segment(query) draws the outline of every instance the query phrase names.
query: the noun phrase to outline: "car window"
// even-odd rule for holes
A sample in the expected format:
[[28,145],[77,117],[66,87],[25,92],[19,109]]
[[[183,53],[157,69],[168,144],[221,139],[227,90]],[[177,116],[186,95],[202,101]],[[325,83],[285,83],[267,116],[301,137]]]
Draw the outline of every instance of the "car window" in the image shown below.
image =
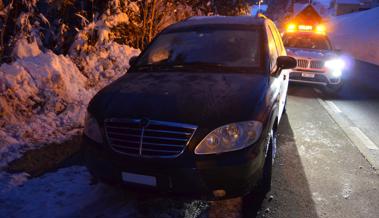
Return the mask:
[[278,56],[278,51],[276,45],[273,34],[272,33],[270,28],[267,29],[268,41],[268,45],[270,54],[270,69],[271,71],[275,70],[276,64],[277,59],[279,55]]
[[309,34],[305,36],[300,34],[289,34],[284,36],[284,43],[285,47],[298,48],[312,49],[327,50],[331,50],[331,46],[327,38],[323,35]]
[[174,65],[190,65],[201,64],[222,66],[231,67],[260,67],[261,63],[260,58],[260,34],[259,30],[235,29],[230,30],[226,29],[200,29],[165,33],[160,35],[145,52],[137,64],[137,66],[156,65],[163,65],[167,66]]

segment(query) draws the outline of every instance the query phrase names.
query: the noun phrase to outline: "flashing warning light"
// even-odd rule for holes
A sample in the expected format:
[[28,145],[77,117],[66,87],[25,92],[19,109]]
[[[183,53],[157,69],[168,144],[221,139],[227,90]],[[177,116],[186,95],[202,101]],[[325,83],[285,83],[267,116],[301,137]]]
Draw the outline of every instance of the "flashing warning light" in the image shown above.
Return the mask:
[[323,34],[327,33],[326,32],[326,27],[323,25],[317,25],[316,28],[316,33]]
[[321,25],[314,26],[310,25],[306,25],[302,24],[298,25],[291,23],[289,23],[286,28],[287,32],[295,32],[299,31],[304,32],[314,32],[318,34],[326,34],[326,29],[325,25],[319,24]]
[[287,32],[295,32],[296,30],[296,25],[291,23],[287,25]]
[[312,31],[313,30],[313,26],[309,25],[299,25],[298,28],[299,30],[306,31]]

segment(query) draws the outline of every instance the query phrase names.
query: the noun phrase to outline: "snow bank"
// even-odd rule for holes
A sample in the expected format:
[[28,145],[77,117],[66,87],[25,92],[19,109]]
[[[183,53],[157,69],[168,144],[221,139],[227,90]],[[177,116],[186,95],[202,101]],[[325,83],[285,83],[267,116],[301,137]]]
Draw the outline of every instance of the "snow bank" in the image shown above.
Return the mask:
[[[85,62],[79,64],[84,67],[82,72],[77,66],[69,56],[57,55],[50,51],[36,55],[32,52],[29,56],[17,60],[11,64],[4,64],[0,66],[0,167],[21,156],[25,151],[51,143],[59,143],[67,140],[81,132],[88,102],[97,91],[126,72],[129,66],[128,62],[130,57],[138,54],[139,50],[133,49],[127,46],[110,42],[84,58]],[[34,50],[35,44],[21,44],[26,48],[20,48],[20,51]]]
[[21,39],[19,40],[18,40],[12,52],[12,56],[18,58],[33,57],[39,55],[41,52],[38,45],[36,40],[34,40],[30,43],[25,39]]
[[[114,38],[114,33],[110,30],[120,24],[129,24],[129,18],[127,14],[123,13],[119,13],[112,15],[108,15],[104,14],[100,20],[91,23],[78,33],[75,40],[70,49],[70,54],[83,73],[89,80],[89,86],[95,86],[99,88],[103,87],[110,82],[126,73],[126,72],[129,67],[129,61],[130,57],[138,55],[140,50],[132,48],[126,45],[121,45],[117,43],[113,42]],[[138,11],[139,8],[135,5],[133,9]]]
[[349,53],[358,59],[379,65],[379,7],[365,11],[339,16],[332,18],[329,22],[330,28],[331,30],[329,35],[334,46],[341,49],[345,52]]
[[113,43],[108,43],[94,49],[95,50],[88,54],[82,54],[75,59],[81,67],[84,74],[88,77],[90,86],[96,86],[97,88],[101,88],[110,83],[110,82],[126,73],[126,72],[129,67],[129,61],[130,57],[136,56],[141,52],[137,49],[133,49],[128,46],[119,44],[112,42]]

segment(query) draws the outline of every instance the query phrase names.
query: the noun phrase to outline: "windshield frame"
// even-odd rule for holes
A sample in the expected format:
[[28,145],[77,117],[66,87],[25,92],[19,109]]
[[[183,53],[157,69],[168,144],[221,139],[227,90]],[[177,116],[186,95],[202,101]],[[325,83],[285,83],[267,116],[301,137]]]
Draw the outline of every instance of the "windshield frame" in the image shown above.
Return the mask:
[[[307,33],[309,32],[303,33],[305,32],[301,33],[296,32],[294,33],[287,33],[283,34],[282,39],[283,39],[283,43],[285,48],[305,49],[310,50],[322,50],[333,51],[334,49],[334,48],[328,36],[327,35],[323,35],[315,33]],[[327,43],[329,47],[329,49],[312,48],[300,47],[290,47],[285,45],[286,38],[294,35],[300,35],[298,36],[303,37],[316,36],[323,37],[323,41],[324,39]]]
[[182,69],[179,68],[180,71],[188,71],[188,68],[194,68],[193,72],[202,71],[212,72],[212,70],[217,72],[218,71],[226,72],[230,71],[243,72],[250,72],[256,74],[261,74],[265,71],[267,59],[266,57],[265,40],[265,36],[263,27],[259,25],[235,24],[200,24],[187,26],[175,27],[175,23],[174,25],[168,27],[154,37],[154,38],[148,45],[140,54],[135,61],[135,64],[129,68],[128,73],[136,73],[147,72],[151,73],[163,71],[178,71],[178,68],[168,69],[169,65],[161,66],[163,65],[151,65],[153,69],[155,66],[157,70],[151,70],[147,71],[137,69],[147,65],[137,65],[141,59],[161,35],[169,33],[184,32],[188,32],[200,30],[204,29],[209,30],[215,29],[216,30],[228,30],[257,31],[261,41],[259,44],[260,60],[259,66],[255,67],[245,67],[219,66],[214,65],[214,69],[210,70],[210,66],[204,68],[203,70],[201,66],[195,67],[190,65],[181,67]]

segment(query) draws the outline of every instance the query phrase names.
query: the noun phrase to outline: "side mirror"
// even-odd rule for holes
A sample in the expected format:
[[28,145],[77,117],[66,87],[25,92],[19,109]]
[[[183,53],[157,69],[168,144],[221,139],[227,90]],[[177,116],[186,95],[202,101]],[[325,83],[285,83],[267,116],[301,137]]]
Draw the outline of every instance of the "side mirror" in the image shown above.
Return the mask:
[[139,56],[134,56],[130,58],[129,61],[129,65],[132,66],[135,64],[138,57]]
[[281,69],[291,69],[296,67],[297,66],[297,62],[295,58],[288,56],[279,56],[277,59],[277,66]]

